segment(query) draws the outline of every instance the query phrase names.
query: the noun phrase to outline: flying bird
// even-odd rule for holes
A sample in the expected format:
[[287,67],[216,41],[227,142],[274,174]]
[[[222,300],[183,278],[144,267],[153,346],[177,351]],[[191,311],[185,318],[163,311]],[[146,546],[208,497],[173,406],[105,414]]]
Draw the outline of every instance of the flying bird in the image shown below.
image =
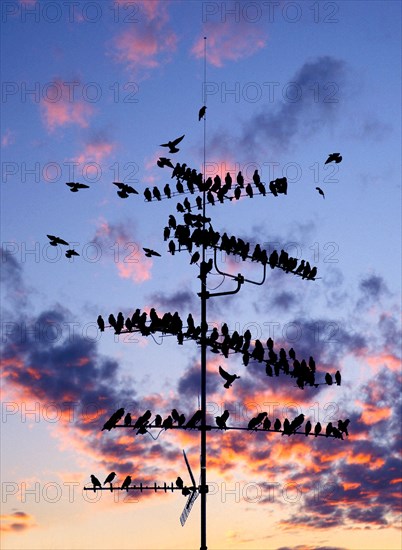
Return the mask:
[[118,196],[122,198],[128,198],[129,194],[138,194],[138,193],[133,187],[123,183],[119,182],[111,182],[119,188],[119,191],[117,191]]
[[161,257],[161,254],[151,249],[143,247],[144,253],[145,251],[145,256],[150,258],[150,257],[154,256],[159,257]]
[[96,476],[92,475],[91,476],[91,481],[93,485],[93,489],[95,493],[96,491],[96,487],[102,488],[102,486],[99,480]]
[[80,256],[80,254],[75,251],[76,250],[70,249],[66,251],[65,255],[67,258],[71,258],[73,256]]
[[82,184],[78,182],[66,182],[66,185],[70,187],[70,191],[73,192],[78,192],[79,189],[89,188],[89,186],[85,184]]
[[220,366],[219,367],[219,373],[224,380],[226,381],[224,385],[225,388],[228,389],[236,379],[240,379],[240,376],[236,375],[237,374],[232,375],[227,372]]
[[122,487],[121,485],[121,490],[125,489],[127,493],[132,480],[130,475],[128,475],[123,482]]
[[325,163],[326,164],[327,164],[334,161],[336,163],[340,163],[342,160],[342,156],[339,154],[341,153],[332,153],[331,155],[330,153]]
[[67,245],[68,247],[69,243],[62,239],[58,237],[51,235],[47,235],[50,241],[49,244],[52,246],[57,246],[57,244],[66,245]]
[[169,148],[169,152],[173,154],[174,153],[178,152],[180,150],[175,146],[178,145],[180,143],[185,136],[185,135],[180,136],[182,137],[176,138],[176,139],[160,145],[160,146],[167,147]]
[[319,193],[319,194],[323,196],[324,200],[325,199],[325,195],[323,190],[319,187],[316,187],[316,189]]
[[199,111],[198,118],[199,116],[199,121],[205,116],[207,107],[205,105],[201,107]]
[[157,162],[157,165],[161,168],[165,167],[163,166],[168,166],[173,169],[174,169],[174,167],[169,158],[161,157],[160,157]]

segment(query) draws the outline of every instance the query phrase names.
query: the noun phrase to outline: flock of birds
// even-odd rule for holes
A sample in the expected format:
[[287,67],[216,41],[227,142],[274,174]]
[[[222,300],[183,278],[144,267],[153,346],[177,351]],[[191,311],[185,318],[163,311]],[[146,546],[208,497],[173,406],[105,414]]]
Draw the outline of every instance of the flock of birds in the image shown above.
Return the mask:
[[[295,379],[298,387],[303,390],[306,385],[317,387],[321,384],[316,382],[316,363],[311,355],[308,361],[296,358],[296,351],[292,347],[286,352],[282,346],[276,353],[273,338],[268,338],[265,347],[259,339],[252,340],[252,336],[249,328],[241,335],[235,330],[231,335],[227,324],[223,323],[220,331],[215,327],[210,330],[207,324],[205,328],[206,342],[212,353],[221,354],[227,359],[229,354],[238,353],[242,354],[244,367],[248,365],[251,360],[261,363],[265,363],[265,372],[268,377],[278,376],[282,373]],[[184,339],[193,340],[201,346],[202,340],[202,325],[195,325],[191,312],[187,318],[187,325],[185,326],[178,312],[173,313],[167,312],[161,318],[157,313],[155,308],[151,308],[149,315],[137,308],[131,317],[125,318],[121,311],[116,317],[111,313],[108,318],[109,326],[113,328],[116,334],[137,331],[144,336],[148,336],[156,332],[160,332],[164,335],[168,334],[176,336],[179,345],[183,345]],[[224,387],[228,389],[239,376],[230,374],[219,366],[219,373],[225,381]],[[325,373],[325,385],[341,385],[341,373],[337,370],[334,376],[329,373]],[[102,333],[106,327],[103,317],[99,315],[97,319],[99,329]]]
[[[288,436],[299,434],[307,436],[311,435],[316,437],[320,435],[343,440],[343,435],[348,436],[348,427],[350,419],[343,420],[339,419],[336,427],[331,421],[326,425],[324,434],[322,423],[316,422],[314,429],[310,419],[305,423],[303,432],[300,430],[305,420],[305,414],[299,414],[292,420],[285,418],[283,422],[278,418],[274,421],[270,420],[267,412],[262,412],[249,420],[247,427],[231,427],[227,425],[230,414],[226,409],[221,416],[215,416],[215,425],[206,425],[207,429],[218,429],[225,430],[232,429],[252,431],[268,431],[281,433]],[[155,428],[164,431],[170,429],[199,430],[201,426],[202,415],[201,410],[197,410],[188,420],[174,408],[164,420],[158,413],[151,422],[152,412],[148,409],[134,420],[130,412],[126,413],[124,408],[120,408],[106,421],[102,429],[110,431],[115,428],[129,428],[135,431],[137,435],[148,433],[149,429]],[[124,418],[122,425],[118,423]]]
[[[145,489],[151,489],[155,491],[164,490],[164,492],[177,490],[181,490],[182,495],[187,496],[191,494],[192,492],[197,491],[197,487],[193,486],[189,487],[184,485],[184,482],[181,477],[177,477],[175,484],[172,483],[169,485],[165,483],[163,487],[158,487],[156,483],[152,486],[146,486],[144,487],[142,483],[132,486],[132,476],[127,475],[120,487],[113,487],[113,482],[117,476],[116,472],[111,472],[106,478],[103,484],[103,486],[109,484],[110,491],[116,490],[126,490],[127,493],[129,489],[139,490],[141,493]],[[99,490],[103,489],[102,485],[99,479],[95,475],[91,474],[90,478],[91,480],[93,491]]]
[[[315,280],[317,273],[317,266],[311,267],[309,262],[292,257],[283,249],[279,253],[276,249],[270,253],[257,243],[251,252],[251,244],[233,236],[228,236],[226,232],[221,234],[215,231],[210,223],[211,218],[204,218],[204,216],[187,213],[183,216],[184,224],[178,224],[174,216],[169,214],[168,224],[164,229],[163,235],[165,241],[171,238],[171,232],[178,243],[178,247],[172,238],[168,244],[168,250],[173,256],[177,251],[188,250],[191,254],[194,246],[199,247],[203,245],[230,254],[239,256],[243,261],[250,260],[265,265],[269,264],[271,269],[278,268],[302,277],[304,279]],[[204,274],[212,271],[213,263],[212,258],[205,262],[201,263],[201,269]],[[197,251],[191,256],[190,264],[198,263],[201,254]],[[209,229],[203,228],[204,222],[209,223]]]

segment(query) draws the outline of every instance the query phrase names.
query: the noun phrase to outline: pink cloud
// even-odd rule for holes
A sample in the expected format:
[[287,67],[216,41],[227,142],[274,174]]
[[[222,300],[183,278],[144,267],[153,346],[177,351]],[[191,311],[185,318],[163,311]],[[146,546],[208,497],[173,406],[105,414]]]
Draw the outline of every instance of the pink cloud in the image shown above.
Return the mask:
[[67,85],[59,79],[55,79],[53,82],[54,89],[51,96],[50,87],[48,93],[49,97],[46,96],[41,102],[41,112],[44,123],[48,131],[53,132],[58,126],[65,126],[69,124],[76,124],[82,127],[88,127],[89,123],[89,119],[94,113],[94,109],[91,104],[82,100],[75,100],[75,96]]
[[126,227],[121,224],[117,225],[109,225],[106,221],[102,221],[96,233],[95,241],[99,243],[103,249],[110,250],[110,241],[118,245],[120,252],[115,263],[119,276],[124,279],[129,279],[136,283],[141,283],[151,279],[151,271],[153,264],[152,260],[146,257],[141,246],[129,235]]
[[34,520],[33,516],[21,511],[17,511],[10,514],[5,514],[0,516],[1,525],[0,528],[0,532],[15,533],[24,531],[29,528],[35,527]]
[[[134,25],[128,30],[118,35],[112,42],[112,55],[118,62],[126,64],[130,71],[134,71],[138,74],[139,69],[153,69],[162,65],[170,61],[171,53],[176,50],[177,40],[177,36],[167,25],[169,18],[167,10],[168,3],[156,0],[152,2],[146,1],[140,1],[136,3],[140,8],[139,16],[141,25]],[[124,5],[126,2],[120,0],[120,4]]]
[[197,40],[192,48],[191,53],[197,58],[202,58],[204,55],[204,36],[207,36],[206,52],[208,62],[217,67],[222,67],[226,61],[235,61],[249,57],[261,49],[265,47],[267,39],[265,32],[254,24],[251,25],[245,22],[229,21],[229,20],[219,24],[210,22],[205,25],[201,36]]
[[6,147],[14,143],[15,141],[15,135],[8,127],[1,138],[1,143],[2,147]]

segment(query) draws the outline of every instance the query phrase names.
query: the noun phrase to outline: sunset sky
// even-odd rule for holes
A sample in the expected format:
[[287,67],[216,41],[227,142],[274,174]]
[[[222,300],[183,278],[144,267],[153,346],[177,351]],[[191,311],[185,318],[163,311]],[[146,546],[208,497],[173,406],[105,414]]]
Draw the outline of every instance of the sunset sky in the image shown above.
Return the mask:
[[[198,269],[186,251],[170,255],[162,232],[171,213],[181,222],[176,199],[144,202],[144,188],[174,184],[170,169],[156,166],[157,158],[164,156],[202,171],[204,154],[204,123],[197,120],[200,107],[206,103],[206,177],[242,171],[248,183],[257,168],[264,182],[287,176],[288,195],[247,198],[207,207],[214,229],[270,249],[281,249],[318,267],[317,280],[310,281],[270,268],[263,286],[245,284],[237,295],[209,299],[207,316],[210,328],[227,323],[231,332],[251,330],[253,340],[273,338],[276,350],[294,348],[299,358],[314,357],[319,374],[342,372],[342,385],[300,389],[291,377],[268,378],[258,362],[243,366],[242,357],[208,354],[208,422],[228,408],[231,414],[228,425],[243,426],[260,411],[267,411],[272,421],[302,414],[314,424],[350,418],[348,439],[240,432],[208,432],[208,548],[219,550],[399,550],[401,535],[401,154],[401,3],[396,1],[222,1],[141,0],[65,1],[4,0],[1,4],[2,99],[1,104],[1,237],[2,461],[1,533],[3,550],[199,549],[200,498],[183,528],[178,521],[186,500],[181,494],[85,493],[92,473],[102,481],[114,470],[118,486],[129,473],[136,483],[172,483],[179,476],[190,483],[181,450],[185,449],[195,475],[199,477],[199,434],[175,431],[141,436],[127,430],[100,431],[105,421],[121,406],[135,418],[147,409],[166,418],[173,407],[187,416],[198,410],[200,351],[192,340],[179,347],[175,338],[114,335],[112,331],[98,332],[97,315],[132,315],[135,309],[178,312],[185,321],[189,312],[200,322]],[[259,280],[263,267],[221,255],[219,268]],[[213,271],[208,277],[209,290],[233,290],[236,284]],[[49,246],[47,233],[65,239],[81,256],[66,259],[65,248]],[[140,192],[122,200],[112,182],[123,181]],[[217,366],[242,376],[226,391]],[[176,154],[159,145],[185,134]],[[72,194],[65,182],[85,183],[91,187]],[[324,164],[330,152],[344,156],[340,164]],[[159,251],[161,258],[145,258],[143,246]],[[204,35],[207,39],[206,83],[204,79]]]

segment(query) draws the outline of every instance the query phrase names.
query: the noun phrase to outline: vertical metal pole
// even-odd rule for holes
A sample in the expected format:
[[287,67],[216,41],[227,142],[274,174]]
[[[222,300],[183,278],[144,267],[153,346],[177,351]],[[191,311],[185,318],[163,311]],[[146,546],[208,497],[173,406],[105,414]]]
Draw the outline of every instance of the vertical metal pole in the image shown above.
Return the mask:
[[[200,550],[207,550],[206,534],[206,505],[207,495],[205,490],[207,485],[206,474],[206,377],[207,369],[206,354],[207,322],[206,309],[207,275],[202,275],[200,269],[201,289],[201,385],[201,444],[200,463],[201,477],[200,484],[202,489],[201,492],[201,541]],[[206,115],[204,115],[204,151],[203,174],[203,179],[205,184],[206,142]],[[204,37],[204,88],[203,92],[204,100],[204,106],[206,101],[205,89],[206,79],[206,37]],[[203,231],[205,231],[206,201],[206,192],[204,186],[203,195]],[[204,265],[206,248],[204,238],[202,244],[202,261],[200,265]]]

